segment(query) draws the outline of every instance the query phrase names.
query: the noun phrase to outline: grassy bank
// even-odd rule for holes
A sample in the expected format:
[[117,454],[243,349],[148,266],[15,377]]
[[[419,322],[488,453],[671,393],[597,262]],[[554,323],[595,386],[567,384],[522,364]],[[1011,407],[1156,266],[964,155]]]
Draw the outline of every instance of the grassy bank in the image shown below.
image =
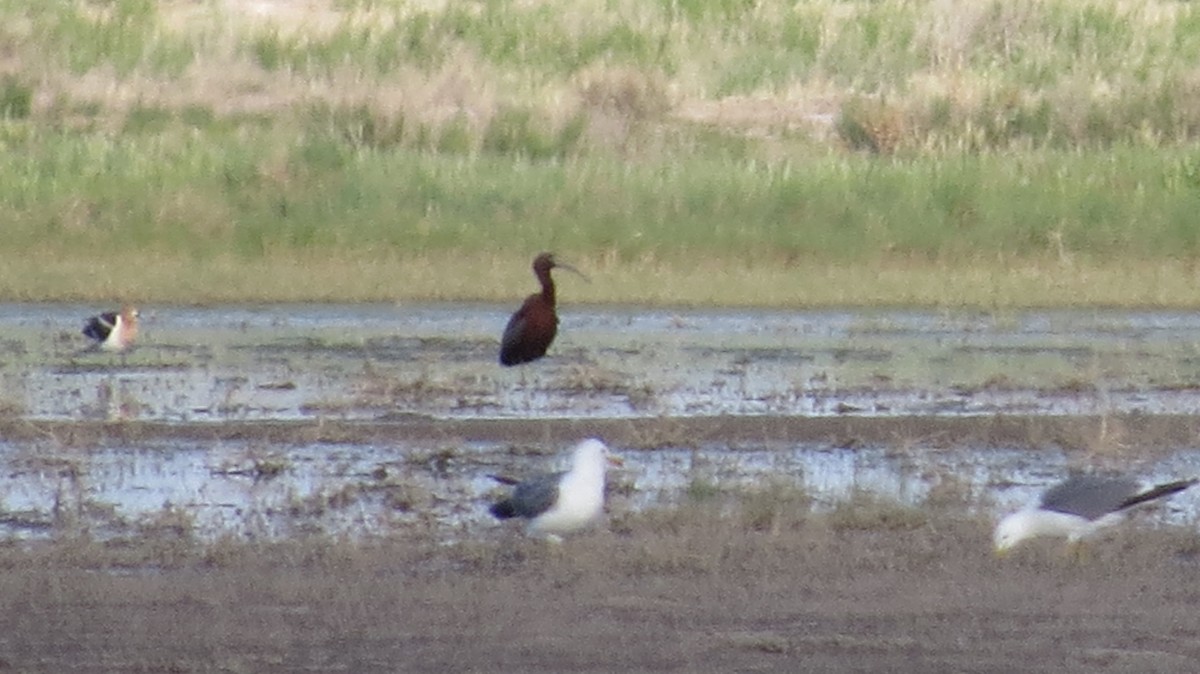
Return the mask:
[[[572,257],[572,261],[592,275],[590,284],[568,274],[558,283],[562,302],[783,307],[928,306],[990,310],[1069,306],[1185,308],[1197,304],[1195,264],[1190,261],[1118,260],[1107,263],[1063,264],[1053,259],[990,260],[937,262],[904,260],[825,262],[754,261],[715,255],[620,261],[606,255]],[[264,257],[248,261],[230,254],[207,258],[120,251],[99,256],[37,253],[6,261],[0,272],[0,297],[22,301],[111,301],[122,298],[148,303],[278,301],[381,302],[481,300],[516,303],[537,287],[524,256],[451,251],[379,257],[314,252]]]
[[909,304],[988,307],[1044,305],[1195,306],[1194,265],[1200,258],[1200,155],[1193,148],[1200,126],[1200,82],[1189,65],[1200,50],[1200,11],[1182,3],[1023,2],[957,8],[939,2],[813,3],[414,3],[257,3],[252,11],[226,3],[117,1],[39,5],[0,1],[1,33],[14,54],[0,79],[0,205],[4,210],[0,298],[143,301],[513,299],[531,287],[527,261],[539,250],[555,249],[591,272],[597,282],[568,290],[574,301],[804,306]]

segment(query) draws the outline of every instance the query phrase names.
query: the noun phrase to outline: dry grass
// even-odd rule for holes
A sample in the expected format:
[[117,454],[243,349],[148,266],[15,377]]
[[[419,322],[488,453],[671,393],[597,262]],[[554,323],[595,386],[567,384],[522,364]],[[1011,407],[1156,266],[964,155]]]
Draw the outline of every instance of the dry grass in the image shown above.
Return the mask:
[[269,114],[318,101],[338,107],[368,106],[382,119],[406,119],[438,130],[458,118],[479,130],[517,101],[556,129],[583,112],[596,113],[593,134],[619,143],[629,123],[664,115],[726,127],[758,137],[801,130],[822,138],[838,126],[842,141],[881,153],[939,148],[969,149],[1010,143],[1106,140],[1127,136],[1158,144],[1192,132],[1197,122],[1187,110],[1196,96],[1195,76],[1181,64],[1195,49],[1193,10],[1189,5],[1160,0],[1126,3],[1019,2],[996,5],[929,0],[920,2],[725,3],[708,9],[699,3],[528,2],[509,7],[432,2],[144,2],[124,0],[103,5],[71,2],[61,16],[9,11],[6,33],[14,45],[3,69],[38,83],[34,111],[99,106],[106,124],[116,127],[137,107],[200,107],[222,115]]

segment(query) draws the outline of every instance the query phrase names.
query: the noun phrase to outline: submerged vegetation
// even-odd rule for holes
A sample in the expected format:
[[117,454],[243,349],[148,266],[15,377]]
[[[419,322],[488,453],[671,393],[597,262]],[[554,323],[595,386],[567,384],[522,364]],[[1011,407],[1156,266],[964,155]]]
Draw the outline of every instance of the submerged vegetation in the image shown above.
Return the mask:
[[11,299],[134,298],[158,301],[279,300],[490,299],[519,295],[532,253],[551,248],[604,275],[604,282],[571,291],[580,300],[786,305],[879,304],[1026,306],[1033,304],[1189,305],[1197,302],[1191,281],[1200,252],[1200,156],[1194,149],[1200,130],[1200,9],[1178,2],[803,2],[468,2],[197,3],[132,0],[36,4],[0,1],[0,34],[10,50],[0,85],[0,204],[6,213],[0,295]]

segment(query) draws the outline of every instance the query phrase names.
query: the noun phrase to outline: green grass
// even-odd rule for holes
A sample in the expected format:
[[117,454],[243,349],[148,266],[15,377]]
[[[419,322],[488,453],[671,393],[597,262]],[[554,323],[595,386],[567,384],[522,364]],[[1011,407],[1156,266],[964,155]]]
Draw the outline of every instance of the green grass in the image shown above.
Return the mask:
[[[145,109],[129,120],[145,130],[112,138],[10,126],[0,172],[9,187],[1,197],[9,252],[49,248],[70,254],[117,248],[202,258],[231,252],[245,258],[330,251],[381,256],[452,250],[519,254],[549,248],[580,253],[612,253],[624,260],[702,255],[762,264],[791,260],[853,261],[877,257],[945,262],[1081,256],[1097,261],[1196,256],[1200,238],[1193,216],[1200,206],[1199,155],[1193,151],[1114,148],[1102,153],[1057,153],[879,160],[865,156],[832,154],[770,164],[740,157],[691,158],[686,167],[666,162],[627,163],[607,156],[548,161],[480,153],[467,154],[370,147],[362,137],[380,133],[324,120],[292,142],[269,135],[161,133],[154,130],[175,122],[162,110]],[[506,120],[491,142],[500,146],[519,142],[523,123]]]
[[[950,4],[934,2],[682,2],[417,4],[385,1],[278,7],[268,16],[199,3],[167,5],[139,0],[30,4],[0,0],[0,38],[11,44],[15,69],[0,86],[0,207],[5,211],[2,298],[57,299],[106,296],[185,301],[301,299],[486,298],[507,293],[471,283],[527,278],[527,259],[550,248],[630,281],[582,291],[589,300],[751,304],[950,304],[1024,306],[1050,302],[1193,306],[1198,296],[1167,276],[1189,275],[1200,256],[1200,152],[1200,84],[1189,65],[1200,55],[1200,11],[1185,3],[1026,2]],[[98,257],[120,262],[121,278],[70,277]],[[409,269],[464,270],[467,280],[417,279]],[[164,279],[172,269],[188,269],[191,284]],[[407,262],[376,280],[358,275]],[[1055,288],[1025,292],[1050,277]],[[1037,282],[1004,273],[1025,269]]]

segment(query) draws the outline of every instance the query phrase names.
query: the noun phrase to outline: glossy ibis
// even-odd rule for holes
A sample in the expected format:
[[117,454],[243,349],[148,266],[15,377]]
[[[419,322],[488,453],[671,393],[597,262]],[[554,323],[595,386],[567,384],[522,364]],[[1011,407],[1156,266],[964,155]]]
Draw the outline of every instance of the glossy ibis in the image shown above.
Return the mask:
[[541,286],[541,292],[530,295],[509,320],[502,337],[499,361],[504,367],[526,363],[543,357],[556,335],[558,322],[556,307],[555,287],[550,271],[556,267],[571,271],[586,279],[584,275],[572,266],[558,261],[552,253],[541,253],[533,261],[532,268]]
[[620,459],[610,455],[605,444],[597,439],[587,439],[576,445],[572,451],[572,465],[569,471],[541,475],[517,484],[510,496],[493,504],[490,508],[491,514],[500,519],[523,518],[528,520],[527,531],[530,535],[543,536],[552,541],[561,541],[560,535],[576,531],[586,526],[601,513],[604,501],[606,464],[621,465]]
[[104,351],[123,352],[131,346],[137,335],[139,313],[136,308],[126,305],[118,312],[107,312],[89,318],[85,324],[82,333],[94,341],[94,346]]
[[1023,540],[1044,536],[1051,537],[1065,537],[1071,546],[1101,530],[1122,521],[1131,508],[1181,491],[1197,483],[1196,479],[1181,480],[1157,485],[1142,491],[1137,481],[1129,478],[1110,478],[1094,476],[1078,476],[1069,479],[1048,490],[1042,495],[1038,504],[1009,515],[1000,521],[994,532],[994,543],[997,554],[1003,554]]

